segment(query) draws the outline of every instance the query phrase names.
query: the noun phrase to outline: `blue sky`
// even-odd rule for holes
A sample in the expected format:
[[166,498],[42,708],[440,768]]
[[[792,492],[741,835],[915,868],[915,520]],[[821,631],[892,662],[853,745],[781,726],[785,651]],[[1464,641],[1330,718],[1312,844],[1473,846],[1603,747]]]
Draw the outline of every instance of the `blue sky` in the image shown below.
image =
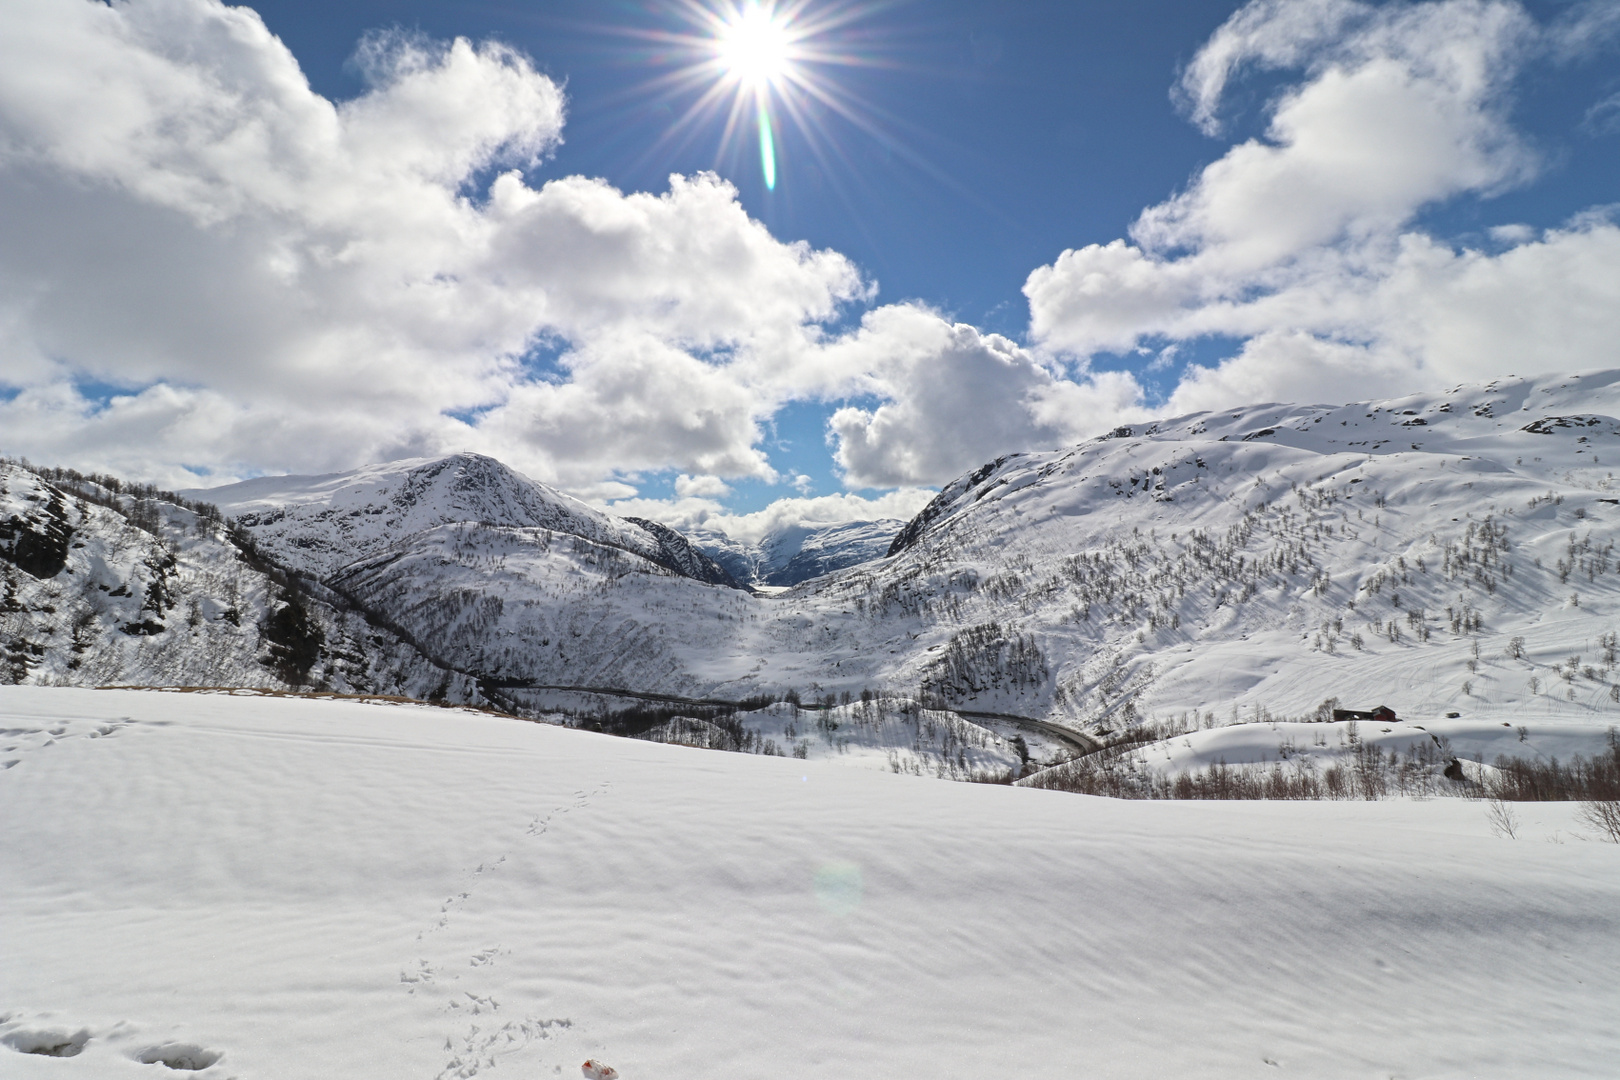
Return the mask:
[[[199,466],[215,477],[341,468],[380,458],[479,449],[589,498],[688,524],[757,516],[902,514],[980,456],[1073,440],[1135,417],[1266,397],[1334,399],[1497,375],[1614,364],[1607,307],[1620,285],[1612,206],[1620,201],[1620,8],[1608,1],[1361,3],[1352,0],[802,3],[796,25],[841,17],[812,43],[839,62],[802,65],[853,107],[858,123],[811,104],[802,126],[774,107],[778,182],[767,191],[752,130],[725,144],[717,115],[666,138],[708,83],[673,92],[658,81],[694,59],[658,37],[695,31],[694,8],[737,19],[737,5],[565,0],[532,3],[261,1],[244,12],[206,0],[142,0],[86,18],[54,0],[22,0],[0,23],[16,54],[0,86],[0,246],[0,401],[19,453],[167,479]],[[105,102],[28,82],[55,55],[109,95]],[[1502,301],[1540,289],[1566,300],[1513,317]],[[519,182],[504,204],[491,183],[514,168]],[[712,169],[723,186],[670,188]],[[599,178],[618,191],[567,187],[573,177]],[[249,151],[270,130],[284,149]]]
[[[1230,0],[1028,0],[1003,3],[944,0],[874,3],[849,27],[852,53],[884,66],[837,69],[832,78],[865,103],[890,137],[882,140],[820,110],[817,119],[855,167],[830,176],[793,127],[779,134],[782,179],[775,195],[764,190],[751,140],[739,153],[721,153],[719,124],[703,124],[685,144],[647,153],[690,100],[642,90],[654,74],[666,69],[630,31],[685,27],[672,3],[587,0],[506,3],[261,0],[252,5],[296,54],[316,91],[339,101],[365,89],[350,59],[362,33],[393,25],[435,37],[498,38],[524,50],[544,71],[567,84],[569,117],[564,143],[533,174],[536,180],[573,173],[601,176],[625,190],[662,190],[669,174],[715,169],[738,186],[744,206],[781,237],[846,253],[880,282],[882,300],[919,298],[984,329],[1021,337],[1029,317],[1020,289],[1029,271],[1067,248],[1120,237],[1143,207],[1163,200],[1232,141],[1264,126],[1259,107],[1282,80],[1259,78],[1237,95],[1234,130],[1218,141],[1202,135],[1171,102],[1176,74],[1238,5]],[[1429,208],[1425,215],[1448,231],[1466,234],[1506,220],[1553,226],[1578,210],[1620,198],[1620,133],[1583,124],[1588,108],[1620,91],[1620,65],[1609,51],[1586,62],[1535,69],[1515,86],[1514,118],[1551,160],[1535,183],[1487,200],[1462,200]],[[1542,0],[1525,8],[1548,20],[1576,6],[1566,0]]]
[[1161,199],[1221,149],[1177,115],[1168,95],[1176,71],[1235,7],[1230,1],[1130,0],[1090,3],[915,2],[877,5],[849,27],[853,54],[890,66],[838,69],[832,78],[863,102],[890,136],[882,140],[820,110],[817,117],[855,168],[829,172],[791,126],[780,133],[782,178],[773,198],[765,191],[751,141],[740,154],[721,154],[719,124],[705,124],[683,145],[646,153],[690,101],[642,90],[662,66],[628,30],[682,27],[670,4],[598,2],[476,3],[333,3],[265,0],[254,6],[299,58],[317,91],[338,100],[365,89],[349,60],[362,32],[395,25],[436,37],[498,37],[526,51],[544,71],[568,83],[569,119],[564,142],[535,178],[576,173],[604,177],[625,190],[661,190],[670,174],[716,169],[739,186],[744,205],[777,235],[843,251],[880,280],[883,299],[922,298],[984,328],[1020,335],[1028,318],[1019,289],[1029,271],[1069,245],[1118,237],[1143,206]]

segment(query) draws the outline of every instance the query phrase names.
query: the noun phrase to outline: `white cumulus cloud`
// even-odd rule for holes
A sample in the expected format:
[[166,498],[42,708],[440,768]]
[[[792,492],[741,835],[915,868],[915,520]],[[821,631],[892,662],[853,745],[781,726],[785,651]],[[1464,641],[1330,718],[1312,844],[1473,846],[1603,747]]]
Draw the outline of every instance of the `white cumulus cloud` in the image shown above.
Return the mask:
[[1192,368],[1167,402],[1170,412],[1258,398],[1326,400],[1497,374],[1579,368],[1614,362],[1611,342],[1620,330],[1620,233],[1605,213],[1586,213],[1545,233],[1512,223],[1490,232],[1490,247],[1441,239],[1413,224],[1424,210],[1459,197],[1485,199],[1535,177],[1540,164],[1508,117],[1516,75],[1532,59],[1563,52],[1576,24],[1596,33],[1612,23],[1612,5],[1587,5],[1550,29],[1536,24],[1519,4],[1500,0],[1454,0],[1376,5],[1348,0],[1256,0],[1236,12],[1189,64],[1176,90],[1194,122],[1215,134],[1228,86],[1247,69],[1296,70],[1300,78],[1271,99],[1265,136],[1243,140],[1201,171],[1185,190],[1143,211],[1126,239],[1068,250],[1026,281],[1033,339],[1043,348],[1077,357],[1217,334],[1244,341],[1236,356],[1212,369]]
[[[1594,207],[1553,228],[1508,219],[1460,241],[1424,229],[1424,211],[1531,183],[1544,163],[1512,122],[1513,92],[1524,69],[1588,58],[1620,34],[1620,4],[1589,0],[1540,25],[1513,0],[1255,0],[1239,9],[1183,69],[1174,94],[1194,125],[1215,136],[1230,128],[1231,87],[1258,70],[1283,83],[1263,106],[1261,135],[1236,140],[1178,191],[1142,211],[1126,237],[1066,250],[1028,276],[1029,336],[1019,341],[962,324],[918,302],[873,306],[877,287],[844,255],[772,236],[716,175],[674,176],[664,192],[625,192],[592,177],[535,178],[564,135],[565,93],[523,55],[503,45],[378,32],[358,44],[365,92],[343,103],[314,94],[292,55],[251,10],[210,0],[8,0],[0,23],[0,450],[184,486],[262,471],[322,472],[398,457],[477,449],[581,495],[631,511],[756,537],[777,524],[914,514],[934,486],[1005,452],[1059,445],[1157,414],[1259,399],[1341,400],[1471,377],[1612,365],[1620,327],[1620,227],[1611,211]],[[895,491],[812,496],[809,477],[779,474],[768,453],[773,417],[793,401],[830,406],[830,452],[847,488]],[[1155,354],[1158,374],[1209,335],[1240,342],[1225,362],[1190,369],[1151,411],[1134,375],[1101,370],[1098,352]],[[754,515],[731,514],[722,502],[742,477],[799,491]],[[651,474],[673,477],[674,499],[640,497]],[[1614,109],[1598,102],[1586,126],[1602,130]]]
[[714,176],[674,177],[667,193],[621,193],[600,180],[566,176],[534,188],[523,177],[563,135],[562,88],[507,46],[384,34],[366,38],[358,54],[368,90],[341,105],[313,93],[293,57],[252,11],[207,0],[17,0],[0,11],[0,389],[10,388],[0,416],[10,450],[180,483],[180,463],[207,466],[223,477],[246,469],[320,471],[408,453],[483,448],[550,482],[612,494],[615,476],[647,469],[771,477],[760,430],[842,305],[870,297],[871,287],[844,256],[778,240],[743,211],[731,186]]

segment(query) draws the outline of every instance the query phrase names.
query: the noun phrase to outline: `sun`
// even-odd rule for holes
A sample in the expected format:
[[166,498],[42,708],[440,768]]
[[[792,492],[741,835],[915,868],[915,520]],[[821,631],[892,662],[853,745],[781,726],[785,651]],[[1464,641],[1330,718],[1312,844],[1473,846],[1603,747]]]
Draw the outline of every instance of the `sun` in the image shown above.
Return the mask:
[[832,75],[839,68],[889,66],[874,50],[876,36],[860,28],[864,19],[888,0],[665,0],[684,30],[617,30],[643,42],[642,58],[665,71],[637,87],[637,92],[668,98],[693,95],[680,118],[647,151],[648,157],[674,142],[689,139],[707,120],[721,118],[720,153],[746,139],[750,129],[757,129],[760,167],[767,191],[777,187],[778,131],[785,122],[802,136],[800,144],[819,160],[823,176],[849,165],[827,126],[834,117],[895,145],[875,121],[866,102],[845,92]]
[[742,6],[730,9],[717,20],[714,42],[715,55],[727,78],[736,82],[739,101],[750,98],[757,125],[762,173],[767,190],[774,190],[776,185],[776,151],[771,110],[773,91],[781,91],[794,81],[793,48],[795,37],[790,18],[779,14],[773,7],[750,0]]
[[728,74],[750,89],[762,92],[786,76],[792,61],[792,34],[784,21],[778,18],[772,10],[753,3],[743,8],[734,10],[719,29],[716,40],[716,54]]

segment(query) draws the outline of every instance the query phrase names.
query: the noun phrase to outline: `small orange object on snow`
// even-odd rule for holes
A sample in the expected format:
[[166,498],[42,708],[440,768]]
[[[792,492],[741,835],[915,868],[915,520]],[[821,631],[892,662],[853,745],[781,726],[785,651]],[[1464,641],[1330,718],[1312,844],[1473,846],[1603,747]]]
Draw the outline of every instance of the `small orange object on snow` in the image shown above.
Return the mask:
[[615,1069],[605,1064],[589,1058],[582,1064],[582,1072],[585,1080],[615,1080],[619,1075]]

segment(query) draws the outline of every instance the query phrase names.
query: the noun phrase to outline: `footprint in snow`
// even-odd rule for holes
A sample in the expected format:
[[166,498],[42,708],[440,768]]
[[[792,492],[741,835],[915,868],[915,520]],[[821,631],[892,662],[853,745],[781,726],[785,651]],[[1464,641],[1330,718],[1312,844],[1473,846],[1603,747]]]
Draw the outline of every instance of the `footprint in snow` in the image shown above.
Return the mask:
[[[24,1026],[13,1027],[0,1035],[0,1043],[19,1053],[48,1057],[65,1058],[80,1056],[93,1038],[88,1027],[75,1031],[53,1026]],[[222,1052],[190,1043],[170,1041],[132,1052],[129,1056],[142,1064],[156,1064],[175,1071],[201,1071],[211,1067],[224,1057]],[[111,1031],[115,1041],[122,1037],[120,1031],[125,1025],[119,1024]],[[5,1018],[0,1018],[1,1027]]]
[[73,1032],[57,1028],[36,1028],[22,1027],[0,1035],[0,1042],[16,1052],[40,1056],[66,1058],[80,1055],[90,1040],[90,1033],[86,1028]]
[[572,1021],[565,1018],[547,1019],[529,1017],[522,1019],[509,1021],[497,1027],[485,1028],[477,1024],[471,1025],[466,1035],[459,1040],[447,1037],[443,1050],[451,1056],[435,1080],[465,1080],[497,1065],[498,1058],[522,1050],[532,1042],[546,1040],[572,1027]]

